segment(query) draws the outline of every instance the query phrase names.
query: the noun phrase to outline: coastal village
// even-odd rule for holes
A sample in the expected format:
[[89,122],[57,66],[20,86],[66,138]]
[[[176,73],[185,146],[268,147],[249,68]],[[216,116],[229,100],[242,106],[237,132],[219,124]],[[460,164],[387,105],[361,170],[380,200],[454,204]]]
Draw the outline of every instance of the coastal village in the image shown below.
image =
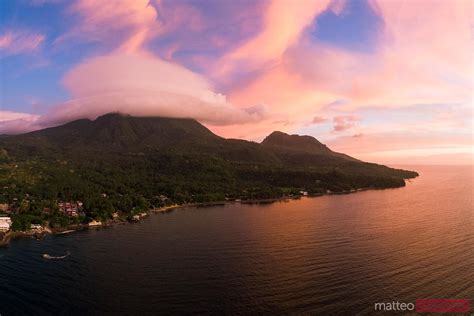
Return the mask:
[[[11,238],[10,237],[32,236],[38,238],[48,233],[60,233],[69,232],[90,227],[101,227],[115,223],[128,221],[133,222],[138,222],[149,214],[143,211],[125,218],[120,211],[116,211],[111,214],[112,219],[105,221],[95,219],[87,220],[87,222],[79,222],[75,225],[68,225],[64,227],[57,228],[51,227],[51,223],[45,221],[34,223],[30,223],[27,228],[19,229],[14,227],[14,217],[19,211],[18,203],[16,199],[13,204],[3,203],[0,204],[0,245],[6,245]],[[56,210],[60,215],[72,220],[81,218],[86,218],[86,212],[83,201],[58,201]],[[40,211],[46,215],[52,214],[53,210],[49,207],[45,207]],[[167,206],[154,211],[158,211],[171,208]],[[168,199],[164,196],[160,196],[162,201],[166,201]],[[26,203],[29,202],[26,196]],[[106,198],[106,194],[101,195]],[[175,205],[171,205],[173,208]]]
[[[184,205],[177,204],[164,195],[158,195],[153,197],[153,201],[146,201],[146,204],[140,207],[133,208],[131,212],[123,212],[120,210],[107,211],[107,216],[95,216],[91,214],[90,210],[86,209],[84,202],[80,200],[58,201],[54,202],[50,205],[38,208],[32,213],[30,205],[35,204],[35,200],[31,198],[28,193],[21,199],[14,197],[10,203],[0,203],[0,246],[5,246],[9,244],[10,240],[21,237],[32,237],[37,239],[41,239],[47,234],[62,234],[89,228],[96,228],[130,222],[138,222],[149,215],[152,212],[167,212],[175,208]],[[107,201],[110,197],[105,193],[101,193],[100,198]],[[53,222],[54,218],[60,218],[61,222]]]
[[[83,203],[80,201],[76,201],[72,202],[58,202],[58,208],[61,214],[68,217],[77,217],[84,214],[83,209]],[[0,215],[0,232],[6,232],[10,230],[12,223],[12,219],[8,215],[13,214],[17,211],[14,204],[9,204],[5,203],[0,205],[0,213],[7,214],[5,215]],[[40,230],[44,227],[40,224],[34,224],[34,222],[31,226],[31,230]],[[47,214],[51,212],[50,208],[45,207],[42,211]]]
[[[124,214],[119,211],[115,211],[111,214],[110,219],[104,220],[97,218],[92,218],[87,220],[86,213],[83,202],[79,200],[75,201],[58,201],[54,211],[51,207],[43,207],[41,213],[45,215],[52,215],[55,211],[65,218],[69,218],[71,222],[75,222],[78,224],[69,224],[63,227],[54,227],[50,222],[46,221],[28,223],[27,227],[17,228],[14,221],[15,215],[19,213],[19,204],[17,200],[12,203],[0,203],[0,245],[6,245],[11,238],[26,236],[30,236],[40,238],[46,234],[53,233],[62,233],[89,228],[101,227],[119,223],[132,222],[137,222],[149,215],[149,211],[158,212],[166,212],[183,205],[175,204],[163,194],[155,197],[160,203],[159,207],[153,207],[148,211],[139,211],[132,214]],[[290,195],[285,198],[296,198],[309,196],[307,191],[300,191],[295,195]],[[227,199],[221,203],[230,202],[238,203],[269,202],[267,201],[241,201],[240,199],[232,200]],[[26,196],[22,203],[29,203],[28,196]],[[103,192],[102,197],[107,199],[107,195]],[[203,203],[204,206],[209,203]],[[210,202],[209,205],[215,205]],[[191,206],[196,204],[188,204]]]
[[[61,201],[57,203],[57,207],[60,214],[69,218],[75,218],[84,217],[86,214],[84,207],[84,203],[81,201]],[[0,241],[2,238],[1,234],[4,234],[12,230],[13,220],[11,216],[18,212],[18,210],[15,203],[10,204],[4,203],[0,205]],[[132,215],[127,218],[124,218],[120,211],[116,211],[111,214],[111,220],[107,222],[104,222],[98,219],[93,219],[84,224],[81,225],[82,229],[84,226],[93,227],[103,226],[114,222],[123,221],[127,220],[131,222],[137,222],[148,215],[148,212],[142,211]],[[22,232],[27,233],[41,233],[50,231],[49,223],[45,222],[41,223],[31,223],[28,230]],[[154,207],[150,210],[155,211],[161,211],[170,209],[179,206],[176,204],[165,203],[169,199],[165,196],[160,194],[159,199],[163,202],[163,206],[158,209]],[[52,208],[44,207],[41,212],[45,214],[52,214]],[[108,196],[104,193],[102,197],[106,198]]]
[[12,223],[12,221],[10,217],[2,216],[0,218],[0,232],[5,232],[9,231]]

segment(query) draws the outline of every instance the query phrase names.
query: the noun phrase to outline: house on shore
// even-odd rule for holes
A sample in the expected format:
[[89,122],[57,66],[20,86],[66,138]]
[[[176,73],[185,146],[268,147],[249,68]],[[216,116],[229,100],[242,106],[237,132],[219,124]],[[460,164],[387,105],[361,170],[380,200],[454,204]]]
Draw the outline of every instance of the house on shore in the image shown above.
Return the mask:
[[0,217],[0,232],[5,232],[9,231],[12,223],[12,221],[10,217]]
[[38,231],[39,232],[43,231],[43,226],[39,224],[31,224],[30,226],[30,230],[34,231]]
[[66,216],[73,217],[78,217],[79,215],[77,210],[75,209],[66,209],[65,214]]
[[88,223],[89,228],[90,227],[94,227],[101,226],[102,224],[102,222],[100,221],[92,220],[92,221]]
[[71,217],[78,217],[82,211],[83,209],[83,204],[80,200],[75,202],[62,202],[58,203],[59,210],[65,215]]

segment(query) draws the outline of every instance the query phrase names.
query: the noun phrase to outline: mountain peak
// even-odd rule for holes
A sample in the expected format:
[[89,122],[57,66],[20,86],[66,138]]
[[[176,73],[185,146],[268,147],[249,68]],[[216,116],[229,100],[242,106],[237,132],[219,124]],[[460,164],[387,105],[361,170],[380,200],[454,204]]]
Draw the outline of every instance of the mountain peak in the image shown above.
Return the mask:
[[323,155],[336,157],[351,161],[359,161],[356,159],[344,154],[335,152],[330,149],[324,144],[320,142],[314,137],[307,135],[298,135],[294,134],[292,135],[279,131],[274,131],[262,141],[262,145],[274,151],[279,151],[308,154],[317,155]]
[[262,145],[269,146],[283,147],[290,148],[296,150],[308,151],[315,152],[326,152],[330,150],[326,146],[320,142],[315,138],[311,136],[305,135],[298,135],[294,134],[292,135],[279,131],[274,131],[262,141]]
[[95,120],[81,119],[67,123],[63,125],[33,132],[19,136],[24,142],[35,143],[39,139],[52,145],[68,148],[97,148],[122,151],[141,150],[148,148],[161,148],[184,142],[208,142],[220,138],[194,119],[169,118],[161,117],[136,117],[118,112],[113,112],[99,116]]
[[114,118],[131,117],[130,115],[120,112],[112,112],[108,113],[101,115],[96,118],[96,120],[104,120]]

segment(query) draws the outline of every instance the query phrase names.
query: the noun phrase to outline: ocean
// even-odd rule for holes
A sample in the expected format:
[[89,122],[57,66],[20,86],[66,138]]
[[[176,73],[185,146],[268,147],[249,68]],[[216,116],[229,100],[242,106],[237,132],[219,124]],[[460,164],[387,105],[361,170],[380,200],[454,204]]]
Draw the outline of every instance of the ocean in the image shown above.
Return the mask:
[[[408,303],[427,298],[474,298],[474,241],[473,170],[471,166],[404,166],[420,173],[420,177],[409,181],[404,188],[365,191],[352,194],[326,196],[259,205],[229,204],[222,206],[182,208],[168,213],[152,215],[142,222],[47,237],[42,240],[22,239],[13,241],[8,248],[0,249],[0,315],[37,314],[185,314],[193,313],[216,314],[280,313],[344,314],[374,314],[374,303],[395,301]],[[42,257],[43,252],[53,256],[71,255],[59,260],[48,260]]]

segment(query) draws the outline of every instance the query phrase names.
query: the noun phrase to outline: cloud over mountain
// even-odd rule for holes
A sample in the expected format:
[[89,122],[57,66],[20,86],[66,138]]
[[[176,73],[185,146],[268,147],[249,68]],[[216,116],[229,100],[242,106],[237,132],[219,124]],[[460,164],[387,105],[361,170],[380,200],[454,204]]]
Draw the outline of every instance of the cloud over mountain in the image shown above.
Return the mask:
[[55,106],[42,116],[35,116],[31,119],[23,122],[23,129],[12,128],[13,124],[8,118],[0,122],[0,130],[4,132],[17,132],[21,130],[31,130],[39,126],[44,127],[60,124],[72,120],[82,118],[95,118],[103,114],[116,111],[138,116],[190,117],[213,125],[242,124],[259,121],[265,116],[265,108],[257,105],[246,108],[238,108],[227,101],[224,95],[214,92],[210,83],[201,76],[181,66],[150,56],[149,57],[120,54],[91,58],[69,71],[62,82],[73,97],[70,101]]

